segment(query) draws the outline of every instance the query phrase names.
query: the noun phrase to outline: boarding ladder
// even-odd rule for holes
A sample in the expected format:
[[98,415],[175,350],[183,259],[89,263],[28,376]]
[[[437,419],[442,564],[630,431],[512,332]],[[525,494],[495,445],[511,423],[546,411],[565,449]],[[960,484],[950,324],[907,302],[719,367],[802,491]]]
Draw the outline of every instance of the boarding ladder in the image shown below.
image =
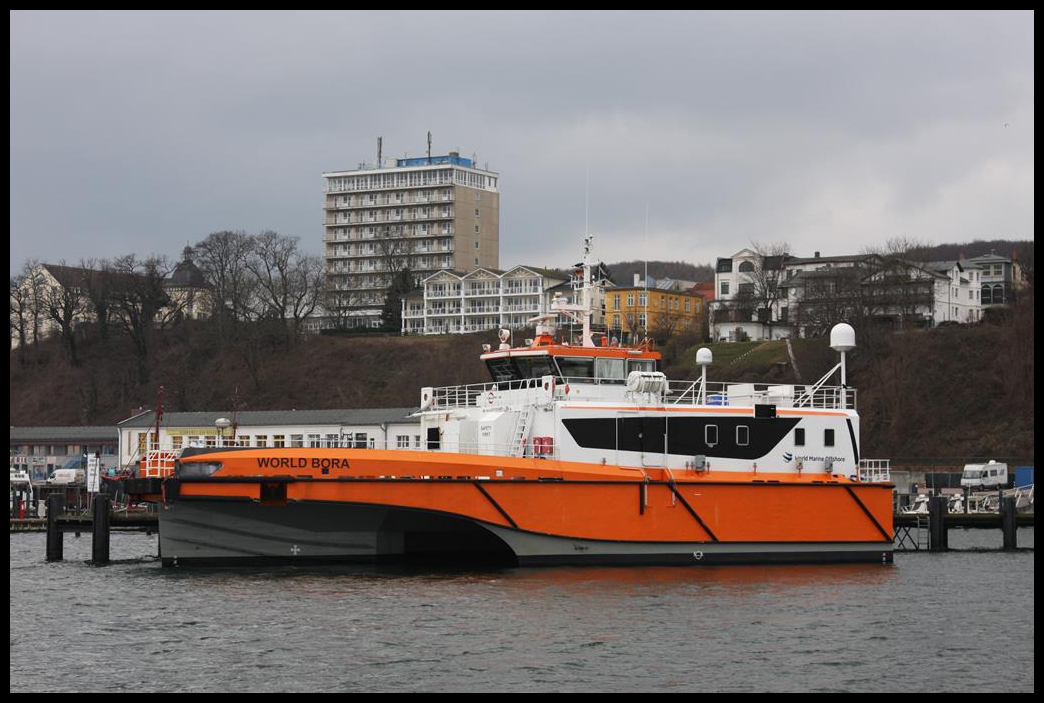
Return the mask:
[[510,450],[510,456],[517,457],[524,457],[527,443],[526,440],[531,428],[536,409],[534,405],[527,402],[524,407],[519,413]]

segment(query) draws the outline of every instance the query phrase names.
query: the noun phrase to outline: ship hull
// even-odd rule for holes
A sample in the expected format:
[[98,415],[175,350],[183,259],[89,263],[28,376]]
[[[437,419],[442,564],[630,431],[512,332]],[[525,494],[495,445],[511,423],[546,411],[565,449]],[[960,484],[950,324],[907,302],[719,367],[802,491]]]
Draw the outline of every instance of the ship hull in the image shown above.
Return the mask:
[[796,485],[728,482],[512,481],[360,480],[330,481],[244,478],[215,482],[203,480],[171,485],[160,515],[160,550],[164,566],[396,561],[413,559],[531,566],[569,564],[653,564],[892,563],[891,486],[839,484]]

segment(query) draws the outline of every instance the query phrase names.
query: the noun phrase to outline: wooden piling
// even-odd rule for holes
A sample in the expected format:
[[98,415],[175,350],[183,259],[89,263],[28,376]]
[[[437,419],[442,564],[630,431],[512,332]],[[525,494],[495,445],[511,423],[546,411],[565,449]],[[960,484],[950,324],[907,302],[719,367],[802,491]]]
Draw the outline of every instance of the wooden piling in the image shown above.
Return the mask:
[[947,551],[948,547],[946,520],[948,499],[942,496],[937,496],[929,499],[929,552],[940,552]]
[[47,527],[46,550],[46,561],[63,561],[63,533],[58,526],[58,517],[62,510],[64,501],[61,495],[53,494],[47,498]]
[[1016,497],[1007,497],[1002,500],[1000,513],[1001,517],[1001,524],[1003,535],[1003,550],[1009,551],[1017,549],[1017,520]]
[[110,525],[109,515],[110,511],[110,498],[103,494],[96,494],[94,500],[92,532],[92,563],[96,565],[105,565],[109,563]]

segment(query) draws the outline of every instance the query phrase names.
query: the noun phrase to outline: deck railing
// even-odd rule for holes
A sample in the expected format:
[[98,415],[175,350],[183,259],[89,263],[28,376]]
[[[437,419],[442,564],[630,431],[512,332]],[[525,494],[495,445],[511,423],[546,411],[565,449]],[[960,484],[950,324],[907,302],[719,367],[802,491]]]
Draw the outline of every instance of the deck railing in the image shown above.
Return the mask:
[[859,465],[859,478],[862,482],[885,483],[890,482],[890,460],[886,459],[861,459]]
[[[620,388],[620,395],[646,405],[652,403],[667,406],[717,406],[749,407],[766,404],[784,408],[836,409],[856,409],[856,389],[826,386],[739,383],[721,382],[708,383],[705,390],[699,381],[668,381],[664,394],[633,393],[627,392],[625,379],[556,377],[556,398],[565,398],[564,392],[565,386],[609,388]],[[440,387],[433,389],[433,403],[424,410],[449,410],[459,408],[475,407],[480,396],[512,390],[540,388],[542,378],[503,382]],[[583,401],[585,394],[580,393],[574,399]]]

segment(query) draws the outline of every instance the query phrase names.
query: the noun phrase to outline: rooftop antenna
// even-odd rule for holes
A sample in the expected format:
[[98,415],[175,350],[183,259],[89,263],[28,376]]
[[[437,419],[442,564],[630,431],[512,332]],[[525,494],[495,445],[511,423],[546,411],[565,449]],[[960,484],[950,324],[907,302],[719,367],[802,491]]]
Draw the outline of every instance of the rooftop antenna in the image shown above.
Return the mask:
[[382,164],[382,138],[383,137],[379,136],[377,142],[378,146],[377,151],[377,165],[379,169]]
[[589,191],[590,171],[589,166],[586,167],[585,180],[585,223],[584,234],[586,237],[589,233]]
[[645,308],[645,325],[643,329],[643,333],[647,338],[649,325],[648,310],[648,301],[649,297],[648,292],[648,235],[649,204],[647,200],[646,202],[644,242],[643,246],[645,255],[644,270]]
[[427,152],[427,156],[428,164],[431,165],[431,154],[432,136],[431,131],[427,131],[427,141],[428,145]]

